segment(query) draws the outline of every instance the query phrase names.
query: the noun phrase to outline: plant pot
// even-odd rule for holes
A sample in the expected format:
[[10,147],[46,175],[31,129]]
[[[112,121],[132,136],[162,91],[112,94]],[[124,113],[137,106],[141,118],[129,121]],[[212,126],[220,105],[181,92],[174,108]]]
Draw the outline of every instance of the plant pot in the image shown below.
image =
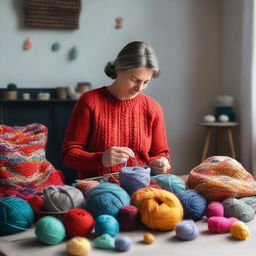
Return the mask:
[[3,99],[6,100],[17,100],[18,96],[18,92],[16,91],[3,91],[2,96]]

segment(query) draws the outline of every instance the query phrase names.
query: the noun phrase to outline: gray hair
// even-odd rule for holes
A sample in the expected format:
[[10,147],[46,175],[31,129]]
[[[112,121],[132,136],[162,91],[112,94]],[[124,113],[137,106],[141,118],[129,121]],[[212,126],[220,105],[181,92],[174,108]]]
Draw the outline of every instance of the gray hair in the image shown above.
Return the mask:
[[144,68],[148,68],[153,70],[153,78],[157,78],[160,74],[159,65],[157,57],[154,51],[150,45],[144,42],[136,41],[127,44],[119,53],[116,58],[114,62],[108,62],[104,70],[107,76],[112,77],[110,78],[115,79],[117,76],[116,70],[118,70],[122,72],[133,69]]

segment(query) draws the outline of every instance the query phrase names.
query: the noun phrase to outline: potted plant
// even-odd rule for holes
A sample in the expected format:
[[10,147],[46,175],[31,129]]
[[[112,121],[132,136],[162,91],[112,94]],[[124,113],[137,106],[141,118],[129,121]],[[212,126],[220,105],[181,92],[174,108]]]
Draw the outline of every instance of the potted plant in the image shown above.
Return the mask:
[[18,97],[17,87],[16,84],[12,83],[11,83],[7,85],[7,91],[6,89],[3,93],[3,98],[6,100],[16,100]]

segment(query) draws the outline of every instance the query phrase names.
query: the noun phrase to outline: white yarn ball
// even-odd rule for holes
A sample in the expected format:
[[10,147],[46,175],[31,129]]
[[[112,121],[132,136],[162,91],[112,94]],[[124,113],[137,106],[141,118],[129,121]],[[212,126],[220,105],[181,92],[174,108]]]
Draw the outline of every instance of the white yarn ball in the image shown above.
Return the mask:
[[204,122],[215,122],[215,117],[212,115],[205,115],[203,119]]
[[229,116],[228,116],[224,114],[223,114],[219,116],[218,119],[220,122],[228,122],[229,120]]

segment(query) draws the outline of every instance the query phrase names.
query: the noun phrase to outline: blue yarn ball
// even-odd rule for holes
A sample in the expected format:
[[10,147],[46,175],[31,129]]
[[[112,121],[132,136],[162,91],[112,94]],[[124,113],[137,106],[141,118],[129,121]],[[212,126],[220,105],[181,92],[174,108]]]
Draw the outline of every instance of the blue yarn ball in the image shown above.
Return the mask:
[[150,183],[150,168],[136,166],[134,167],[123,167],[119,174],[119,176],[120,186],[126,190],[130,195],[138,189],[148,187]]
[[132,244],[132,243],[131,239],[127,236],[123,235],[118,235],[115,240],[115,246],[116,250],[124,252],[129,250]]
[[117,217],[118,214],[121,207],[126,205],[130,205],[130,198],[127,192],[119,186],[114,184],[108,183],[103,183],[99,185],[94,187],[93,189],[89,191],[87,198],[86,204],[86,208],[96,219],[99,215],[106,214],[111,215],[115,217]]
[[178,194],[183,192],[186,190],[186,186],[183,180],[179,177],[175,175],[171,174],[160,174],[158,175],[152,177],[152,178],[156,183],[158,185],[162,188],[171,192],[172,192],[177,195]]
[[175,231],[177,238],[179,238],[181,240],[186,241],[195,239],[198,235],[199,233],[196,225],[194,221],[190,220],[186,220],[182,221],[176,226]]
[[6,197],[1,199],[0,200],[0,235],[6,235],[18,233],[23,231],[30,227],[34,219],[34,213],[30,205],[24,200],[19,198],[13,197]]
[[105,215],[101,215],[96,219],[95,224],[95,231],[97,235],[108,234],[113,237],[119,232],[119,224],[116,218],[112,217],[114,216],[103,214]]
[[178,193],[178,198],[179,198],[183,206],[184,212],[184,217],[187,219],[191,219],[195,221],[196,221],[200,220],[203,216],[206,208],[207,207],[207,203],[206,199],[197,192],[194,190],[187,190],[183,192],[179,194]]
[[42,242],[49,245],[54,245],[59,243],[64,239],[66,235],[66,231],[64,226],[62,222],[58,219],[54,217],[50,216],[45,216],[38,221],[35,228],[35,233],[37,238]]

